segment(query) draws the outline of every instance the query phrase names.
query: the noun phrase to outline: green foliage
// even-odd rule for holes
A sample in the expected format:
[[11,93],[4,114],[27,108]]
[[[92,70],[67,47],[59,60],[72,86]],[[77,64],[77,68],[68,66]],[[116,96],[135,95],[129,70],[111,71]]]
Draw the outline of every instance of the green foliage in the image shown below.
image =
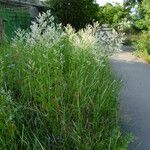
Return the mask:
[[150,1],[148,0],[143,0],[141,4],[140,6],[139,4],[139,10],[141,17],[139,20],[136,20],[135,24],[138,29],[142,30],[142,34],[141,35],[138,39],[134,44],[134,46],[136,50],[136,55],[143,58],[149,63],[150,63]]
[[125,0],[124,3],[124,8],[125,6],[128,10],[129,9],[130,12],[131,8],[135,6],[135,4],[136,4],[142,0]]
[[150,1],[148,0],[143,0],[142,2],[141,0],[138,6],[138,8],[139,14],[136,15],[132,18],[134,22],[134,26],[136,30],[141,32],[139,37],[136,34],[136,39],[135,37],[133,43],[135,50],[136,48],[135,54],[139,57],[143,58],[145,60],[149,63],[150,63],[150,26],[149,28],[150,24]]
[[141,35],[135,43],[134,41],[134,46],[136,50],[135,54],[140,57],[145,58],[143,59],[150,63],[150,31],[144,31]]
[[133,17],[133,19],[135,23],[135,27],[139,30],[148,30],[150,25],[150,1],[148,0],[144,0],[139,4],[138,9],[139,13],[137,17],[137,15]]
[[141,35],[141,32],[136,32],[138,31],[133,29],[131,30],[130,30],[126,36],[127,36],[127,37],[124,42],[125,45],[134,45],[135,42],[140,39]]
[[113,5],[108,3],[102,7],[100,7],[99,14],[99,20],[100,24],[103,24],[116,25],[121,22],[123,18],[124,18],[128,15],[128,11],[122,6],[118,4],[118,5],[113,6]]
[[[35,23],[31,29],[32,32],[28,34],[25,37],[18,32],[20,38],[15,40],[11,46],[6,46],[1,49],[0,61],[1,65],[0,67],[1,73],[0,79],[1,83],[0,108],[0,149],[11,149],[15,150],[20,149],[35,150],[39,149],[46,150],[52,149],[81,150],[102,149],[121,150],[126,150],[128,146],[128,142],[131,137],[124,138],[121,133],[119,128],[118,101],[118,97],[119,83],[112,77],[112,73],[106,56],[101,54],[99,49],[93,45],[93,32],[82,30],[76,33],[70,27],[60,36],[54,26],[50,27],[46,27],[45,21],[41,28]],[[51,35],[59,35],[56,39]],[[40,21],[44,18],[38,20]]]
[[130,10],[125,8],[125,7],[118,4],[114,6],[108,3],[105,6],[101,7],[93,0],[47,0],[48,3],[51,8],[52,12],[52,13],[55,17],[56,21],[60,23],[60,22],[65,26],[68,24],[70,24],[77,29],[79,29],[84,27],[88,24],[92,24],[94,19],[96,21],[97,21],[101,24],[107,24],[111,25],[116,26],[122,21],[122,19],[129,16],[129,12]]
[[98,4],[96,4],[94,0],[47,0],[48,4],[49,4],[51,9],[52,9],[52,13],[55,17],[58,22],[63,24],[65,27],[67,24],[71,24],[74,28],[76,28],[77,30],[83,28],[88,24],[90,24],[94,21],[92,20],[97,20],[97,15],[99,8]]

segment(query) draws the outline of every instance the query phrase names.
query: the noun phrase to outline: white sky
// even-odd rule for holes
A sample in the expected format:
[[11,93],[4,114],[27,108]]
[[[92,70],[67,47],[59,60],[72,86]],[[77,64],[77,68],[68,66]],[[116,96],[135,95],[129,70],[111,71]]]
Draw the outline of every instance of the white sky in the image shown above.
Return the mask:
[[101,5],[103,5],[107,3],[113,3],[111,4],[115,3],[119,3],[122,4],[124,0],[97,0],[97,3]]
[[[99,5],[101,5],[101,6],[106,4],[107,3],[112,3],[113,4],[118,3],[123,4],[124,0],[96,0]],[[44,0],[39,0],[42,1],[46,1]]]

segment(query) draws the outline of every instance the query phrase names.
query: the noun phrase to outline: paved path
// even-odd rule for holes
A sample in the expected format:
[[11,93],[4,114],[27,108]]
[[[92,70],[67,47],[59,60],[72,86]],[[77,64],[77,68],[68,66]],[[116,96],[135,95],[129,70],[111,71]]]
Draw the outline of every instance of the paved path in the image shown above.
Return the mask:
[[123,132],[131,132],[137,137],[136,141],[129,146],[129,150],[150,150],[150,65],[146,64],[144,61],[137,59],[139,58],[134,57],[130,51],[126,51],[130,49],[128,46],[124,51],[111,57],[112,68],[117,75],[121,79],[123,83],[123,87],[120,95],[121,105],[122,127]]

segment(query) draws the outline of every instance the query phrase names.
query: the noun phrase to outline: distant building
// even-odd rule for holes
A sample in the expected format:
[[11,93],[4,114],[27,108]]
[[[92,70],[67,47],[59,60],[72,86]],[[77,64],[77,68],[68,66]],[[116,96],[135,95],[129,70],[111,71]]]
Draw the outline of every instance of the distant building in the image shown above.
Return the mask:
[[0,23],[1,27],[0,26],[1,31],[3,27],[3,29],[4,33],[8,36],[12,37],[14,33],[14,32],[17,28],[21,28],[26,29],[30,26],[31,22],[31,20],[34,20],[38,15],[38,14],[46,9],[46,6],[39,0],[0,0],[0,19],[2,23]]

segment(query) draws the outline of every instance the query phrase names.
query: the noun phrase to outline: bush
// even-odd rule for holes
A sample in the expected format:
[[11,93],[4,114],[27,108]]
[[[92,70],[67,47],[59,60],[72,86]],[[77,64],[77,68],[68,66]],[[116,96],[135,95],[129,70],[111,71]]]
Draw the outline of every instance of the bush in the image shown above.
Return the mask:
[[[0,147],[3,149],[25,149],[32,150],[40,149],[44,150],[53,149],[78,149],[82,150],[101,149],[109,149],[113,150],[120,149],[127,149],[128,144],[128,140],[121,135],[119,126],[118,103],[118,96],[119,84],[112,76],[111,70],[109,65],[107,56],[99,49],[95,35],[95,28],[89,26],[85,29],[75,33],[73,29],[69,26],[63,31],[59,25],[56,25],[52,23],[53,18],[46,14],[44,14],[38,18],[37,23],[32,24],[30,33],[26,33],[22,31],[17,31],[17,36],[12,45],[5,50],[1,63],[3,67],[1,67],[2,74],[1,78],[2,94],[0,98],[1,109],[0,114]],[[50,23],[44,20],[48,17],[50,18]]]
[[127,35],[126,33],[126,39],[124,40],[124,44],[127,45],[134,45],[134,44],[138,39],[139,41],[139,39],[141,36],[141,32],[140,32],[136,30],[132,29],[131,31],[130,29],[130,33],[129,31]]
[[144,58],[147,62],[150,62],[150,31],[145,31],[147,32],[143,32],[140,36],[136,42],[134,42],[134,46],[136,50],[136,53],[135,54],[140,57]]
[[150,1],[148,0],[144,0],[140,2],[137,6],[138,10],[137,14],[134,15],[132,19],[134,20],[134,26],[136,29],[141,31],[142,30],[146,30],[146,32],[149,28],[150,24]]

